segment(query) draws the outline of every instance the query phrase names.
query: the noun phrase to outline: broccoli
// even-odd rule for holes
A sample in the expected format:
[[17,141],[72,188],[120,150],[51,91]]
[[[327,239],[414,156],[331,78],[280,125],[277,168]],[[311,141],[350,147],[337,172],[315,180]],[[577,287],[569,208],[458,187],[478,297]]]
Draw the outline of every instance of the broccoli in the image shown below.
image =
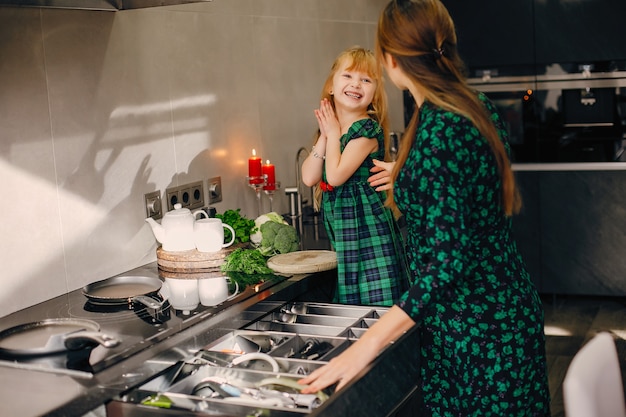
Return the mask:
[[296,230],[293,226],[285,225],[279,229],[274,242],[274,246],[276,250],[280,253],[287,253],[297,251],[299,247],[299,238]]
[[260,230],[262,237],[261,243],[261,247],[270,248],[272,247],[277,234],[281,224],[272,221],[268,221],[261,225]]
[[296,229],[290,225],[271,221],[267,221],[261,225],[260,230],[262,237],[259,249],[261,253],[267,256],[282,253],[288,253],[298,250],[299,246],[299,238]]
[[255,246],[259,246],[261,242],[262,238],[262,234],[260,228],[265,222],[273,222],[287,224],[281,215],[275,212],[271,212],[269,213],[263,214],[258,217],[254,220],[255,225],[250,236],[250,240]]

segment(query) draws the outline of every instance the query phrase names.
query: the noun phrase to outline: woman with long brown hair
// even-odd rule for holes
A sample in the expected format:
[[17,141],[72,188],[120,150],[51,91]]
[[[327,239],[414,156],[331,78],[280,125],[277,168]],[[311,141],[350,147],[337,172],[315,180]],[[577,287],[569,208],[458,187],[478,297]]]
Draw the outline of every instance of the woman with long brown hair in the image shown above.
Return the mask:
[[402,140],[397,161],[392,171],[393,187],[388,203],[402,211],[407,223],[407,248],[413,285],[393,307],[352,346],[325,366],[299,382],[310,385],[303,392],[314,392],[337,382],[340,389],[366,366],[387,345],[413,326],[419,326],[421,346],[414,353],[421,366],[421,414],[430,416],[549,416],[549,402],[542,304],[511,235],[512,217],[521,205],[510,164],[506,131],[495,107],[487,97],[471,89],[464,78],[464,65],[457,52],[454,23],[440,0],[393,0],[386,6],[379,19],[377,35],[377,55],[394,85],[411,93],[417,108]]

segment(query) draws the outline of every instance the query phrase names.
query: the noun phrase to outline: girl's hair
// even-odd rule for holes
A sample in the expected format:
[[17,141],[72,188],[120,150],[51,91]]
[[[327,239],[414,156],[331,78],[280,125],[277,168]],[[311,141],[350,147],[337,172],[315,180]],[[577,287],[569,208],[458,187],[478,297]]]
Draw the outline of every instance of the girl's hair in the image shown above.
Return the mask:
[[[410,80],[424,95],[424,99],[434,105],[455,113],[463,115],[470,120],[487,140],[495,156],[501,179],[501,203],[505,214],[509,216],[518,212],[521,206],[521,199],[515,183],[514,176],[506,149],[488,112],[475,91],[467,84],[465,76],[465,66],[457,51],[457,42],[454,24],[445,6],[438,0],[392,0],[385,8],[379,18],[376,43],[376,56],[382,63],[385,52],[394,57],[399,67]],[[397,161],[392,172],[392,180],[396,179],[400,170],[406,161],[414,140],[419,118],[419,108],[416,108],[400,144]],[[386,204],[397,210],[393,197],[393,192],[389,192]]]
[[387,153],[388,132],[386,128],[388,124],[387,103],[387,96],[384,88],[383,71],[379,61],[376,59],[376,55],[371,51],[358,46],[353,46],[340,53],[332,64],[330,72],[324,84],[321,95],[321,99],[327,98],[335,110],[334,100],[330,93],[333,83],[333,79],[336,73],[347,63],[346,70],[362,72],[368,74],[375,83],[376,87],[372,101],[368,108],[368,114],[372,119],[376,120],[383,129],[385,133],[385,148]]
[[[363,72],[367,74],[374,82],[376,86],[372,102],[368,107],[368,116],[379,123],[384,133],[385,160],[389,161],[389,150],[388,113],[387,96],[384,87],[383,72],[382,67],[373,52],[364,48],[358,46],[354,46],[345,50],[338,55],[333,63],[329,74],[322,89],[321,95],[321,99],[327,98],[335,111],[335,105],[331,91],[335,74],[347,64],[346,70]],[[315,190],[315,207],[318,208],[321,200],[321,191],[318,185]],[[319,137],[320,131],[318,130],[315,136],[315,142]]]

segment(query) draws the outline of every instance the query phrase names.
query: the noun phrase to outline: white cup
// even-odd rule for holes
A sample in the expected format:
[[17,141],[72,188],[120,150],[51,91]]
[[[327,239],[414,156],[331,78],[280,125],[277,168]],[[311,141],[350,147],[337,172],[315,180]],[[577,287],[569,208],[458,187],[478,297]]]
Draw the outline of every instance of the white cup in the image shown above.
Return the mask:
[[[227,224],[223,224],[220,219],[212,218],[202,218],[194,222],[194,239],[196,247],[199,252],[218,252],[223,248],[227,247],[233,244],[235,239],[235,233],[233,228]],[[224,228],[230,229],[231,235],[231,240],[224,244]]]
[[185,279],[165,278],[165,281],[161,291],[168,300],[170,304],[174,309],[183,311],[183,314],[187,315],[198,307],[200,301],[199,294],[198,279]]
[[203,306],[214,306],[234,298],[238,294],[239,288],[238,283],[234,281],[236,287],[234,293],[229,296],[228,279],[227,277],[221,276],[222,277],[203,278],[199,280],[198,284],[200,301]]

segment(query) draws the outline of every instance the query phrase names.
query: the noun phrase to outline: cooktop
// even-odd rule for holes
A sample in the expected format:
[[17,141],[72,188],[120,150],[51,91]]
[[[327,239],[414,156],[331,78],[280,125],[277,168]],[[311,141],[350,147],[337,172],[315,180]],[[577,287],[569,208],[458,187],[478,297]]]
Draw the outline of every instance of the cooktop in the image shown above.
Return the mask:
[[[118,340],[117,346],[109,347],[98,345],[61,353],[40,355],[0,355],[0,365],[25,369],[68,374],[80,377],[91,378],[93,374],[105,369],[158,342],[217,313],[229,305],[236,303],[253,295],[258,292],[286,279],[282,276],[268,275],[254,285],[241,285],[239,294],[231,300],[217,306],[204,306],[200,304],[193,310],[185,312],[172,308],[166,300],[160,309],[153,309],[137,303],[118,305],[101,305],[91,302],[79,289],[15,313],[4,318],[0,331],[19,326],[42,322],[51,319],[76,319],[93,321],[99,325],[99,331]],[[132,270],[122,275],[133,275],[159,277],[158,264],[152,263]]]

